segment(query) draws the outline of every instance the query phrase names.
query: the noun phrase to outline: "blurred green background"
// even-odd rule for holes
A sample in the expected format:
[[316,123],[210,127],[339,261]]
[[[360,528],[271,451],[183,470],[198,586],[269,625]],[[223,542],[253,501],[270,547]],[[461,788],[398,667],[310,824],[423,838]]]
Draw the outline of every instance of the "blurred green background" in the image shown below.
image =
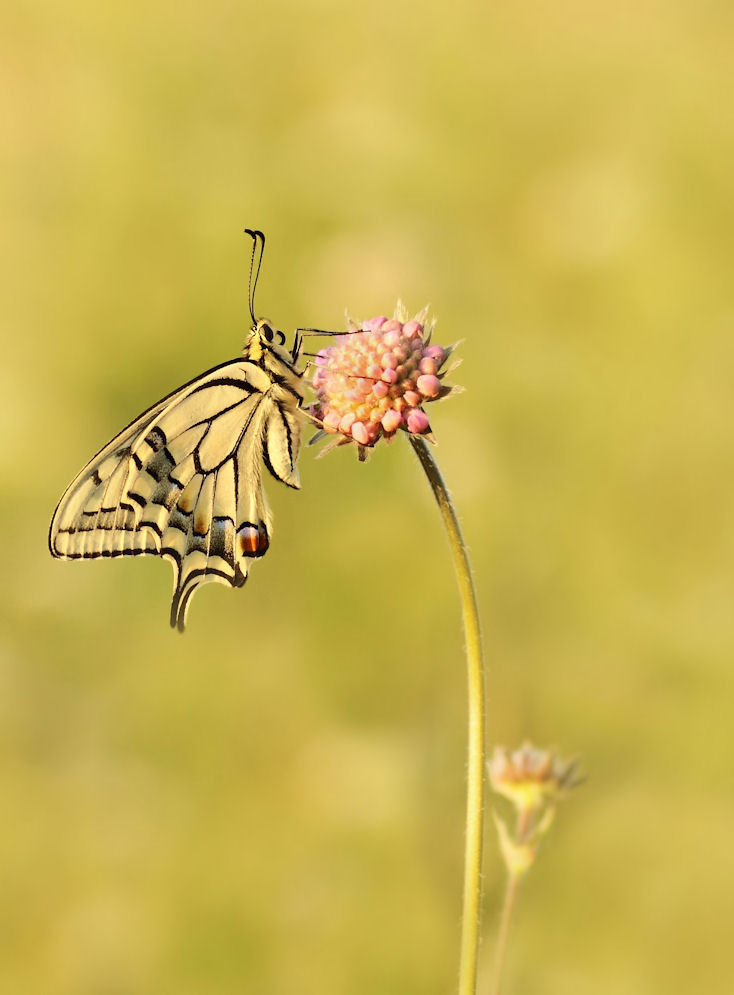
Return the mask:
[[[431,410],[439,461],[453,491],[474,560],[487,646],[491,741],[517,745],[525,738],[582,756],[588,782],[564,807],[522,894],[507,970],[507,994],[728,993],[733,990],[734,516],[732,227],[734,223],[733,7],[725,2],[394,3],[106,4],[25,0],[5,6],[2,31],[2,411],[0,455],[3,533],[1,686],[0,990],[19,995],[443,994],[455,989],[464,808],[465,682],[461,628],[450,558],[426,484],[403,439],[359,466],[352,451],[301,458],[302,493],[267,484],[276,524],[272,548],[241,593],[210,585],[195,597],[185,638],[167,628],[171,568],[154,560],[80,564],[52,562],[45,545],[49,518],[66,482],[108,438],[160,395],[240,350],[246,332],[247,224],[269,235],[257,309],[285,329],[391,312],[398,295],[415,311],[429,300],[438,312],[437,342],[465,339],[458,379],[468,392]],[[488,825],[483,985],[493,950],[503,872]]]

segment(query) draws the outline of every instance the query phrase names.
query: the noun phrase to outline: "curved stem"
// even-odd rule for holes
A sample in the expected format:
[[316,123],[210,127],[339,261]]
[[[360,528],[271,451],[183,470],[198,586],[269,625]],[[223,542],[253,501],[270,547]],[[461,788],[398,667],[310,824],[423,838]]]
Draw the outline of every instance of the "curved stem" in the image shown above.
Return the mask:
[[485,741],[485,695],[482,644],[476,595],[468,556],[457,518],[446,487],[428,446],[422,436],[408,436],[431,486],[443,519],[454,562],[462,606],[468,673],[468,770],[464,881],[458,995],[475,995],[476,989],[481,906],[481,874],[483,838]]

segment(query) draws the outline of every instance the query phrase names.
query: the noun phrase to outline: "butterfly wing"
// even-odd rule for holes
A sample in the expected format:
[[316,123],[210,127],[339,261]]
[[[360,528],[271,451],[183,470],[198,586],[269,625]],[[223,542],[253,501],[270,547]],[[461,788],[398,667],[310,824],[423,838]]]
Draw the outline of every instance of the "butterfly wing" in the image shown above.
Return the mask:
[[190,597],[199,585],[213,581],[236,587],[244,585],[250,559],[265,555],[270,541],[270,516],[262,485],[262,464],[278,479],[293,487],[299,486],[296,462],[300,446],[299,393],[279,384],[257,364],[243,359],[220,365],[166,397],[135,420],[94,457],[67,488],[53,516],[48,541],[52,556],[68,559],[88,559],[129,555],[159,555],[171,561],[175,573],[170,623],[183,631]]

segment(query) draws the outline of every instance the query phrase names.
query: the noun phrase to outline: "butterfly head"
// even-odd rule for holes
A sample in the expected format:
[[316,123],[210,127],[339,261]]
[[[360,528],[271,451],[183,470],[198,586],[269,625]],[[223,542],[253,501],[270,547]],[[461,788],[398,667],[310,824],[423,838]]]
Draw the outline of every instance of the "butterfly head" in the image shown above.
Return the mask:
[[245,353],[250,360],[260,363],[263,359],[268,354],[289,365],[293,362],[293,356],[285,346],[285,336],[283,332],[276,329],[268,319],[261,318],[253,326],[245,346]]

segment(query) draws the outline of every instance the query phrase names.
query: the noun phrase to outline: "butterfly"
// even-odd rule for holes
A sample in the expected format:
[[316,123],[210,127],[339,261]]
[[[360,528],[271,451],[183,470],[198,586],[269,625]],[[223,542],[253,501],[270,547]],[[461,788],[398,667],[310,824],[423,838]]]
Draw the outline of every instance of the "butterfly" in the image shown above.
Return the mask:
[[301,407],[304,399],[303,374],[296,369],[301,340],[297,331],[291,352],[285,346],[285,336],[265,319],[255,319],[254,296],[266,239],[261,231],[246,229],[253,241],[249,286],[249,307],[252,324],[241,358],[219,364],[171,393],[136,418],[93,457],[68,486],[54,511],[49,532],[49,548],[53,557],[70,560],[143,555],[160,556],[172,562],[174,578],[170,625],[184,631],[190,598],[200,585],[213,581],[237,588],[245,583],[250,562],[268,551],[271,535],[271,517],[262,484],[263,467],[289,487],[300,488],[297,464],[301,441]]

